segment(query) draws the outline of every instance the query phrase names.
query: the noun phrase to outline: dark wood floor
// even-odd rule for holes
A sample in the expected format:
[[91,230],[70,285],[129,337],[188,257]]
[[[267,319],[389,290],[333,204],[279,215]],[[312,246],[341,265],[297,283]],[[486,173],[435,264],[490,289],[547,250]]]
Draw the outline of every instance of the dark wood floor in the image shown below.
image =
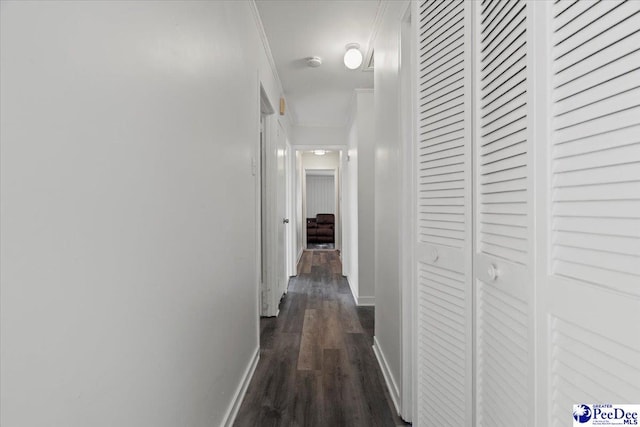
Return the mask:
[[374,307],[356,307],[346,280],[341,274],[341,265],[336,251],[305,251],[298,267],[298,276],[290,280],[288,293],[281,302],[279,318],[261,318],[261,355],[257,368],[235,422],[236,427],[257,426],[329,426],[333,427],[348,426],[398,426],[407,425],[396,415],[372,349],[374,322]]

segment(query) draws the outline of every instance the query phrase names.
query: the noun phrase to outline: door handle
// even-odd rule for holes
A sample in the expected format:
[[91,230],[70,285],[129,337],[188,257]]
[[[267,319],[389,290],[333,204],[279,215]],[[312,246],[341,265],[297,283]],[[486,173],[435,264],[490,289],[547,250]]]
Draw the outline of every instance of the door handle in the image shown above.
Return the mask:
[[289,219],[288,218],[284,218],[283,220],[283,224],[287,224],[289,223]]
[[435,263],[438,259],[439,258],[439,254],[436,248],[433,248],[430,253],[431,261]]
[[499,271],[496,265],[492,264],[487,268],[487,272],[489,277],[492,281],[494,281],[498,278],[499,274]]

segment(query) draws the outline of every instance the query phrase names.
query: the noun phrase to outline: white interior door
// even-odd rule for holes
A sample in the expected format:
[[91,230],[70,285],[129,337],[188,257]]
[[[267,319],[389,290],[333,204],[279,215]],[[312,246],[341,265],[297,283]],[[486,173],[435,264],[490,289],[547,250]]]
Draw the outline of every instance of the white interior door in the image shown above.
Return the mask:
[[475,330],[476,426],[534,426],[534,321],[534,264],[533,201],[532,122],[530,96],[532,91],[531,56],[528,49],[531,44],[529,5],[523,0],[476,2],[476,84],[475,197]]
[[547,171],[539,178],[540,200],[537,212],[539,224],[539,275],[540,281],[539,338],[540,403],[539,424],[552,426],[571,425],[572,405],[600,403],[640,403],[640,227],[640,49],[640,1],[573,2],[562,0],[554,4],[540,5],[542,22],[547,22],[546,71],[548,97],[540,100],[552,118],[545,129],[545,143],[540,153],[541,169]]
[[286,184],[285,173],[286,151],[286,136],[276,117],[272,115],[265,115],[262,135],[263,153],[261,168],[262,180],[264,184],[262,191],[262,238],[262,249],[263,277],[261,297],[261,316],[277,316],[280,298],[286,291],[288,277],[286,273],[286,250],[285,227],[289,224],[285,223],[286,215]]
[[417,39],[418,109],[416,164],[416,181],[417,219],[415,241],[417,296],[415,309],[417,325],[415,329],[417,354],[416,414],[413,421],[416,426],[449,426],[456,427],[472,425],[472,318],[471,183],[471,102],[470,3],[461,1],[425,1],[418,5]]
[[277,159],[276,164],[276,178],[275,182],[276,190],[276,221],[277,233],[276,240],[277,244],[276,273],[276,286],[275,301],[276,307],[281,297],[287,290],[288,282],[286,252],[286,230],[289,226],[289,219],[287,215],[286,202],[286,167],[287,157],[286,134],[280,122],[278,122],[277,134],[276,155]]

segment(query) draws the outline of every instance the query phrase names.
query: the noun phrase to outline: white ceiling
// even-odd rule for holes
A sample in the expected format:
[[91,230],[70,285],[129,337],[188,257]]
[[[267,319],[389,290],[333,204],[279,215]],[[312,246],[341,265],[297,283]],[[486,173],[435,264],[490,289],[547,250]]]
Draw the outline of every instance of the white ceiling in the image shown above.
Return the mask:
[[[256,2],[288,104],[288,108],[295,126],[344,126],[347,120],[351,98],[355,88],[373,88],[373,71],[349,70],[344,66],[343,59],[346,43],[359,43],[363,54],[367,54],[369,41],[373,31],[380,0],[257,0]],[[319,56],[324,61],[318,69],[306,66],[306,57]]]

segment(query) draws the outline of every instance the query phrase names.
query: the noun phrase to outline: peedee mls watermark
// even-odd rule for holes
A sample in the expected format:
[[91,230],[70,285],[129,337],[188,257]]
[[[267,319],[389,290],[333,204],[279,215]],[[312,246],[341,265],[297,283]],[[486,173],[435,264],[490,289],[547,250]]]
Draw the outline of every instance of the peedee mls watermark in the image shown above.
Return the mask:
[[574,427],[591,426],[638,426],[639,420],[640,404],[573,404],[573,411]]

